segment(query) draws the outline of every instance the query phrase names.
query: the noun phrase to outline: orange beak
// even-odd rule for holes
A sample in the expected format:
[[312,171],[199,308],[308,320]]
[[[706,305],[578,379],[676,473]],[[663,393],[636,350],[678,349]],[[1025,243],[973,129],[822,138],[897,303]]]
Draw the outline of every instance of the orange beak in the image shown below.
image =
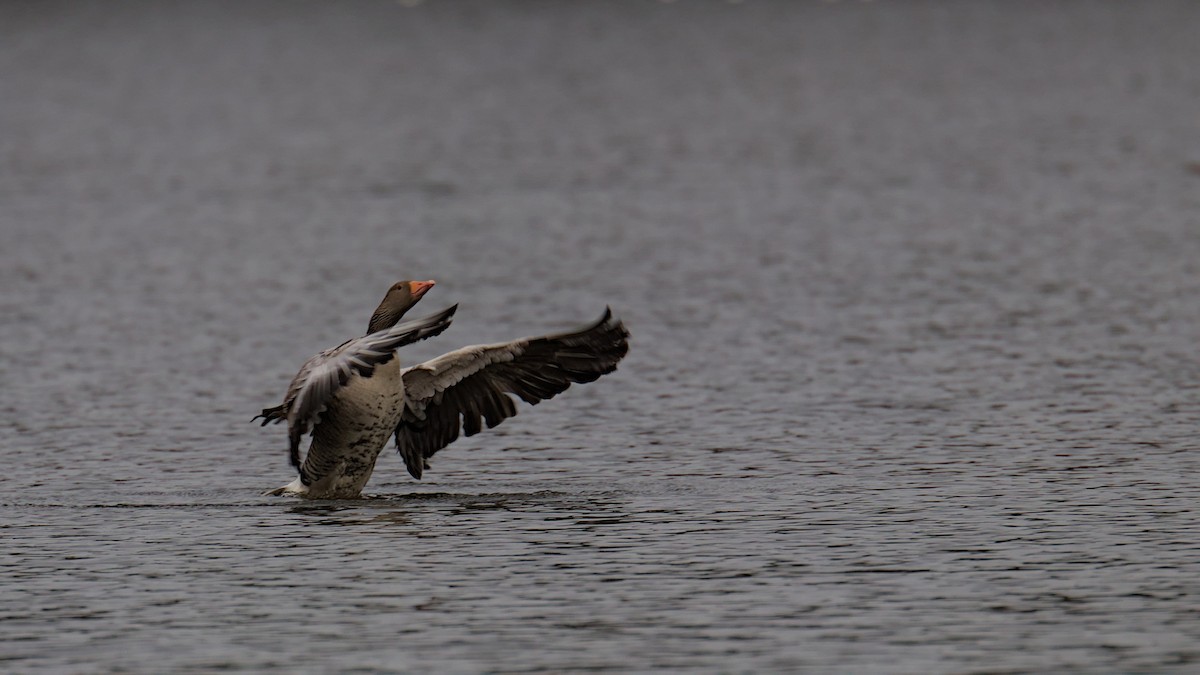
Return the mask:
[[435,285],[435,280],[429,280],[427,281],[414,281],[410,282],[410,292],[414,299],[419,299]]

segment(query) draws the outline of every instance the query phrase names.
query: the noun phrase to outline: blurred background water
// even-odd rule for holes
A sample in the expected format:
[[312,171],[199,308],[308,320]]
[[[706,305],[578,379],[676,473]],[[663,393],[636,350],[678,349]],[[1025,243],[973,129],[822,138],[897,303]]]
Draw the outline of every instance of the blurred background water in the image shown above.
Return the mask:
[[[0,5],[0,350],[0,668],[7,671],[610,672],[1194,672],[1200,662],[1200,562],[1196,444],[1200,268],[1200,5],[1188,2],[428,2],[10,2]],[[438,279],[424,309],[462,303],[452,329],[401,354],[409,362],[467,345],[578,325],[611,304],[633,331],[632,351],[619,370],[443,451],[419,484],[387,450],[363,501],[308,503],[259,495],[291,479],[283,431],[249,424],[309,355],[361,332],[385,288],[399,278]]]

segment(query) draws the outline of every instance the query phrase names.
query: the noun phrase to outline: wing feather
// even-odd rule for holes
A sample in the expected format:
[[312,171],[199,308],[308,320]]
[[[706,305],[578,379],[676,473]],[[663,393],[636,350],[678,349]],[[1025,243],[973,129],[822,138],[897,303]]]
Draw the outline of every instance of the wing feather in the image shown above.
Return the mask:
[[617,363],[627,354],[629,333],[622,322],[607,309],[599,320],[573,331],[494,344],[468,346],[404,370],[405,410],[395,432],[396,445],[411,475],[420,479],[428,458],[458,438],[460,433],[470,437],[484,428],[493,428],[518,412],[511,394],[532,405],[561,393],[573,383],[591,382],[616,369]]

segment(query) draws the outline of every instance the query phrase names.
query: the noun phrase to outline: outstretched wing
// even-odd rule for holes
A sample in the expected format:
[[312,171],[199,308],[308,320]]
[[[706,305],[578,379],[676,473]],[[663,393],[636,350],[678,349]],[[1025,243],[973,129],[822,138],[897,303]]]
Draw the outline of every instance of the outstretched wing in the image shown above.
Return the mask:
[[320,353],[307,361],[290,384],[282,406],[263,410],[264,422],[287,420],[290,458],[294,467],[300,468],[299,448],[300,439],[316,425],[320,416],[337,390],[346,384],[352,375],[370,377],[376,367],[391,360],[399,347],[439,334],[449,326],[457,304],[441,312],[424,318],[401,322],[390,328],[348,341],[337,347]]
[[395,432],[397,446],[411,475],[419,480],[426,465],[425,460],[458,438],[461,429],[468,437],[481,431],[481,420],[490,429],[517,412],[512,393],[531,405],[550,398],[567,389],[571,383],[590,382],[613,370],[628,351],[628,331],[608,308],[598,321],[574,331],[498,344],[469,346],[404,370],[405,410]]

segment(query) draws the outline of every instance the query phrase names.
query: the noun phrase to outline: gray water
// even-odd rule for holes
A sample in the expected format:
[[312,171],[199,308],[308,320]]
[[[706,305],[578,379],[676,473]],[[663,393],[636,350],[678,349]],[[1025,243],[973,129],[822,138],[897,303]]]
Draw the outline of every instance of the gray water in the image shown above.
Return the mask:
[[[1200,305],[1200,4],[1187,2],[679,2],[561,3],[433,1],[419,5],[361,2],[0,4],[0,286],[0,660],[2,671],[509,672],[1194,672],[1200,668],[1200,527],[1197,523]],[[450,331],[401,353],[408,363],[464,345],[540,333],[592,320],[610,303],[634,334],[621,369],[443,451],[418,483],[387,450],[362,501],[306,502],[260,494],[291,479],[283,430],[249,424],[309,355],[361,332],[385,288],[399,278],[438,279],[422,308],[462,304]]]

